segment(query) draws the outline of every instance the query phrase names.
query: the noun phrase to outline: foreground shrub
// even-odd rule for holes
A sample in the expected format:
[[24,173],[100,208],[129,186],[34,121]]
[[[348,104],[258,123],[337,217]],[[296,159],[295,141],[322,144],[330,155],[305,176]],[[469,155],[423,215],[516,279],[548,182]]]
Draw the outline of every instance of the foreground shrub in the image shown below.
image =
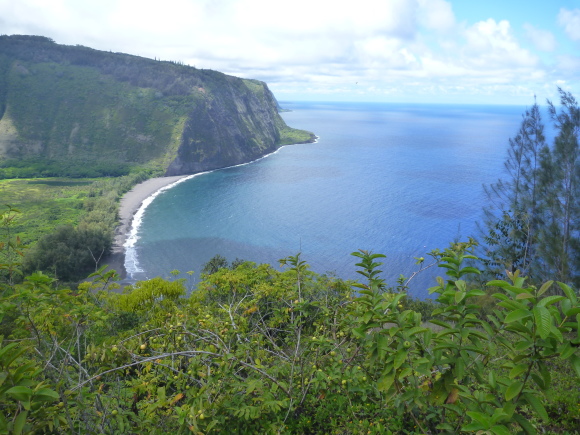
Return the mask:
[[[17,340],[31,344],[19,358],[45,370],[35,376],[31,389],[40,382],[49,402],[46,418],[28,414],[20,418],[29,428],[50,426],[62,432],[103,433],[232,433],[451,433],[465,432],[503,434],[521,431],[531,433],[557,428],[571,432],[579,425],[569,407],[577,406],[578,391],[567,391],[569,400],[562,400],[564,392],[551,387],[568,388],[559,371],[580,372],[579,339],[580,308],[575,292],[565,284],[549,282],[536,289],[516,273],[488,283],[498,304],[488,316],[474,303],[485,291],[471,288],[465,279],[479,270],[464,264],[464,260],[477,261],[471,253],[472,243],[457,243],[438,257],[448,276],[430,290],[437,298],[428,309],[399,291],[391,291],[380,277],[380,255],[360,251],[355,254],[364,283],[348,282],[311,272],[299,254],[281,260],[285,270],[246,262],[205,275],[197,290],[185,297],[184,280],[174,271],[174,282],[157,278],[132,285],[121,294],[113,293],[115,273],[100,270],[76,291],[54,289],[51,278],[41,274],[30,275],[22,284],[7,285],[2,304],[9,316],[3,329],[11,331],[4,342]],[[0,399],[2,409],[14,409],[14,402],[5,397]],[[428,323],[413,307],[418,306],[430,316]],[[551,286],[559,289],[561,295],[545,296]],[[553,411],[564,405],[565,419]]]

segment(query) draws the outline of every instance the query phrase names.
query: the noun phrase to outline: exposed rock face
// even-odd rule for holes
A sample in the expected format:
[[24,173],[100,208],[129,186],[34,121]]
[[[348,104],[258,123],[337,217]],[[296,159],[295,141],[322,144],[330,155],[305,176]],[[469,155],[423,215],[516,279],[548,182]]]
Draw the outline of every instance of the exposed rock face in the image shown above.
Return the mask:
[[222,90],[216,98],[205,105],[198,105],[190,112],[182,133],[181,143],[175,159],[168,167],[167,175],[174,175],[199,172],[242,163],[252,160],[275,150],[280,142],[280,133],[277,127],[277,117],[276,100],[264,84],[263,98],[259,99],[253,92],[248,92],[245,84],[232,77],[224,76]]
[[278,113],[278,104],[265,83],[233,77],[212,70],[202,70],[172,62],[164,62],[118,53],[103,52],[80,46],[63,46],[43,36],[0,36],[0,160],[35,158],[82,161],[89,165],[95,162],[120,162],[152,166],[165,171],[167,175],[189,174],[247,162],[273,151],[283,143],[312,141],[313,134],[288,128]]

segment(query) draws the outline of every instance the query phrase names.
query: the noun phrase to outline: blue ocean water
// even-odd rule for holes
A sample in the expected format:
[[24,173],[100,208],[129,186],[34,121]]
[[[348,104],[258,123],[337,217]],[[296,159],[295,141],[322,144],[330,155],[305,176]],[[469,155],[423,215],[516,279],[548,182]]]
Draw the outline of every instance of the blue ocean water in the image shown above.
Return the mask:
[[[414,259],[435,248],[444,249],[452,241],[474,235],[485,201],[482,184],[495,182],[502,174],[508,141],[517,131],[525,108],[518,106],[479,106],[292,102],[281,105],[292,111],[281,114],[289,126],[313,131],[319,138],[318,143],[288,146],[257,162],[200,175],[159,194],[147,208],[141,221],[135,251],[140,272],[133,270],[132,279],[142,279],[168,275],[172,269],[199,272],[203,264],[218,253],[231,260],[238,258],[278,266],[278,259],[300,252],[315,272],[332,273],[344,278],[356,278],[356,258],[349,253],[362,249],[387,255],[382,269],[388,282],[394,285],[399,274],[410,276],[417,268]],[[413,279],[410,292],[419,297],[427,297],[427,288],[435,283],[434,276],[443,274],[443,269],[431,268]]]

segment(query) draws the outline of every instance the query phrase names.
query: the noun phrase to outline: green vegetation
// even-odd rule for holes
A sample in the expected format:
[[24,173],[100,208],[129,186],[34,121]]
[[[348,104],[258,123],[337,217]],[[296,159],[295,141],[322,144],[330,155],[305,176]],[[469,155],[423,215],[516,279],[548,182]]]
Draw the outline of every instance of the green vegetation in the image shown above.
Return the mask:
[[[14,240],[7,236],[0,252],[1,331],[0,366],[3,382],[0,386],[1,431],[19,433],[46,431],[61,433],[132,433],[146,430],[150,433],[374,433],[378,434],[471,433],[578,433],[580,392],[575,388],[580,371],[580,306],[576,292],[564,284],[548,282],[537,288],[516,273],[488,283],[497,304],[491,315],[483,316],[476,301],[486,293],[472,287],[466,279],[481,272],[464,261],[478,262],[472,254],[473,242],[455,244],[436,257],[448,275],[429,291],[438,296],[428,324],[413,307],[419,303],[388,287],[380,277],[380,254],[355,252],[363,282],[347,282],[311,272],[299,254],[280,260],[287,270],[247,262],[203,276],[197,290],[187,295],[187,278],[155,279],[136,283],[118,294],[113,272],[98,271],[75,291],[54,287],[53,279],[39,272],[29,276],[20,284],[13,284],[7,271],[20,268]],[[5,228],[10,227],[9,212],[2,215]],[[561,296],[545,296],[556,288]]]
[[[123,177],[78,180],[61,178],[14,180],[0,180],[0,195],[5,202],[11,204],[20,212],[14,215],[10,227],[11,234],[19,239],[22,248],[26,254],[22,267],[26,274],[39,270],[49,272],[63,282],[79,281],[101,264],[110,250],[113,240],[114,230],[118,222],[118,203],[121,196],[136,184],[160,173],[149,170],[139,170]],[[8,206],[0,205],[0,211],[5,212]]]
[[289,127],[285,127],[280,130],[280,145],[287,145],[313,142],[316,136],[309,132],[303,130],[295,129]]
[[567,283],[580,285],[580,150],[579,146],[580,128],[580,108],[574,97],[560,88],[560,106],[556,107],[551,101],[547,103],[556,133],[554,143],[549,147],[544,136],[544,126],[538,105],[534,104],[525,114],[517,135],[511,140],[505,165],[507,173],[505,178],[487,188],[490,205],[486,212],[485,255],[490,273],[500,277],[506,269],[512,272],[519,269],[536,282],[554,278]]
[[31,178],[57,177],[78,178],[87,178],[116,177],[129,174],[131,170],[130,164],[115,162],[98,162],[88,165],[86,161],[77,161],[73,160],[63,161],[57,161],[44,159],[32,158],[30,159],[6,159],[0,163],[0,179]]
[[[454,243],[445,251],[430,253],[445,273],[430,290],[436,301],[421,301],[408,297],[404,277],[392,288],[380,277],[380,254],[354,252],[363,282],[351,282],[313,273],[299,254],[279,260],[283,269],[236,260],[232,265],[217,255],[206,266],[195,290],[174,270],[172,280],[157,278],[121,288],[101,261],[111,245],[119,198],[136,183],[156,174],[193,172],[238,163],[265,154],[281,144],[312,141],[312,134],[287,127],[276,112],[276,102],[265,84],[181,65],[77,47],[60,46],[45,37],[0,37],[0,179],[0,194],[8,205],[0,210],[0,433],[231,433],[442,434],[579,433],[580,421],[580,306],[577,289],[580,251],[578,204],[580,111],[572,95],[561,91],[561,109],[549,105],[558,134],[553,147],[546,146],[537,105],[526,112],[520,131],[510,143],[507,178],[490,187],[489,196],[499,206],[487,215],[483,261],[475,256],[476,242]],[[90,281],[67,287],[92,272]],[[34,179],[58,174],[74,178]]]
[[[243,80],[213,71],[196,69],[174,62],[163,62],[117,53],[104,52],[80,46],[60,46],[48,38],[22,35],[0,35],[0,190],[3,204],[10,204],[22,212],[15,220],[13,230],[20,238],[23,247],[29,248],[23,266],[25,273],[31,273],[40,268],[63,282],[77,281],[96,268],[110,249],[117,220],[117,206],[120,196],[138,182],[155,175],[187,174],[248,162],[273,151],[280,145],[312,141],[311,133],[287,127],[277,111],[278,105],[265,83],[255,80]],[[71,182],[70,178],[86,178],[86,182]]]
[[0,180],[0,196],[2,200],[0,207],[4,208],[4,204],[11,204],[20,211],[14,224],[13,231],[27,245],[38,240],[43,236],[53,231],[56,225],[77,225],[81,218],[85,214],[84,203],[91,194],[94,180],[85,180],[80,185],[78,180],[72,180],[56,178],[48,180],[41,179],[15,180]]
[[277,112],[277,103],[265,83],[254,80],[244,80],[208,70],[200,70],[173,62],[163,62],[117,53],[102,52],[85,47],[59,45],[47,38],[16,35],[10,36],[2,35],[0,39],[0,178],[26,178],[34,176],[52,176],[89,177],[126,175],[133,166],[145,166],[172,175],[193,173],[247,162],[273,151],[282,144],[310,141],[310,133],[288,128]]

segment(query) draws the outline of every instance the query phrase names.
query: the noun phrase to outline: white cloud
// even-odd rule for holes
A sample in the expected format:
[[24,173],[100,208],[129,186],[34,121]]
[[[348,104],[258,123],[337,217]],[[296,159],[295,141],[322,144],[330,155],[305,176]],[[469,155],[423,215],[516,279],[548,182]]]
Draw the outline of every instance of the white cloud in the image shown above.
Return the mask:
[[444,0],[418,0],[419,11],[418,14],[421,25],[428,29],[443,32],[448,32],[455,28],[456,22],[452,7],[450,3]]
[[559,24],[563,27],[569,38],[575,41],[580,41],[580,9],[569,10],[565,8],[561,8],[558,17]]
[[511,27],[509,22],[505,20],[497,22],[493,19],[488,19],[485,21],[481,21],[466,29],[464,33],[467,43],[463,49],[463,53],[468,64],[478,68],[483,68],[487,70],[491,70],[495,68],[514,67],[535,67],[538,63],[538,57],[521,47],[511,31]]
[[539,29],[528,23],[525,23],[523,27],[526,32],[526,35],[528,39],[538,50],[547,52],[551,52],[555,50],[557,46],[556,40],[554,36],[551,32],[545,30]]
[[[216,69],[230,74],[266,80],[275,92],[290,93],[300,91],[343,95],[364,93],[368,96],[425,92],[444,95],[457,92],[485,93],[505,90],[530,89],[563,78],[571,82],[579,74],[573,70],[577,58],[562,56],[552,33],[530,24],[524,26],[527,37],[535,46],[527,51],[517,39],[509,21],[489,19],[469,25],[454,13],[453,2],[446,0],[358,0],[354,3],[343,0],[296,0],[289,2],[266,0],[80,0],[0,0],[0,33],[38,34],[51,37],[59,43],[86,45],[97,49],[124,52],[147,57],[181,61],[198,67]],[[560,23],[572,37],[580,39],[580,11],[561,9],[559,17]],[[532,50],[543,50],[542,59],[548,57],[561,66],[549,72],[537,55]]]

